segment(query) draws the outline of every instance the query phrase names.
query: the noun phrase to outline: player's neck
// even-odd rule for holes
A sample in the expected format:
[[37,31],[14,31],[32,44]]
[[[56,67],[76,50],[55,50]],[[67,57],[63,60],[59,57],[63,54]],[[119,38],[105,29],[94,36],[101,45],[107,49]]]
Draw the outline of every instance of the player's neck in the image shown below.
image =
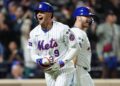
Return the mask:
[[49,21],[51,22],[48,22],[44,24],[41,25],[42,29],[45,29],[50,30],[51,29],[53,25],[53,21]]

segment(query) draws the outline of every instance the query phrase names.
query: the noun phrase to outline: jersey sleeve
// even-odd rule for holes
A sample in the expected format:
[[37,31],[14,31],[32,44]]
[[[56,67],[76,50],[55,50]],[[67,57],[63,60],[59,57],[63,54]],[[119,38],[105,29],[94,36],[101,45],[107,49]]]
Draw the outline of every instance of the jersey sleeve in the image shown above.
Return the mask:
[[64,32],[64,37],[63,35],[64,39],[63,37],[64,41],[64,43],[65,43],[67,47],[68,45],[68,50],[64,56],[63,61],[66,63],[72,60],[76,54],[78,49],[76,44],[77,44],[75,37],[73,33],[70,29],[71,28],[67,27],[66,28]]
[[[77,44],[76,43],[77,49],[78,47],[80,51],[81,50],[83,46],[85,37],[84,34],[86,33],[82,31],[77,32],[79,31],[75,30],[79,28],[71,28],[71,30],[75,36]],[[78,33],[79,33],[79,34],[78,35]]]
[[35,42],[35,38],[30,32],[30,35],[28,41],[28,48],[30,52],[31,57],[34,62],[36,62],[36,59],[41,58],[43,57],[41,56],[36,53],[37,47],[36,40]]

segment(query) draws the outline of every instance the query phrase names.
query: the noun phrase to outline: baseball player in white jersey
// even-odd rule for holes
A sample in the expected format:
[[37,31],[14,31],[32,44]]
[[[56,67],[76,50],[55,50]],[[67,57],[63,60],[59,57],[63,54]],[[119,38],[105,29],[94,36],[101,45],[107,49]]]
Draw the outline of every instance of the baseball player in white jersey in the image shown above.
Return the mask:
[[35,14],[37,21],[38,19],[39,25],[37,26],[30,32],[29,47],[31,55],[33,61],[39,65],[41,64],[41,61],[44,57],[49,56],[51,57],[47,59],[51,59],[52,56],[52,62],[51,60],[52,65],[50,67],[43,69],[45,73],[45,77],[47,85],[48,86],[76,86],[74,85],[73,84],[73,80],[74,70],[75,72],[74,64],[72,61],[72,59],[75,55],[77,51],[75,39],[74,35],[73,35],[68,26],[63,24],[59,22],[54,21],[52,20],[53,14],[53,9],[51,5],[49,3],[45,2],[40,2],[35,8]]
[[73,13],[73,17],[76,19],[75,22],[73,29],[72,27],[71,29],[75,35],[75,39],[76,38],[79,50],[77,51],[79,51],[74,60],[76,68],[76,72],[77,86],[94,86],[93,79],[92,81],[91,77],[88,72],[90,71],[91,67],[90,68],[91,60],[91,50],[90,45],[86,32],[85,33],[86,28],[88,28],[90,24],[91,24],[93,20],[91,16],[94,14],[91,14],[89,9],[86,7],[79,7],[78,9],[77,7]]

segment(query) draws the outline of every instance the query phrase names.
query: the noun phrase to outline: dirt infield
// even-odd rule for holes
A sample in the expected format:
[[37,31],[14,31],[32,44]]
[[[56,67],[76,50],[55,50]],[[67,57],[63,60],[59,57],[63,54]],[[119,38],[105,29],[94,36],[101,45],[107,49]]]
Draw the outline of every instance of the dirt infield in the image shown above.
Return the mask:
[[[3,79],[5,80],[0,80],[0,86],[47,86],[45,84],[45,80],[41,79],[37,79],[27,80],[15,80]],[[96,86],[120,86],[120,79],[94,79],[95,85]]]

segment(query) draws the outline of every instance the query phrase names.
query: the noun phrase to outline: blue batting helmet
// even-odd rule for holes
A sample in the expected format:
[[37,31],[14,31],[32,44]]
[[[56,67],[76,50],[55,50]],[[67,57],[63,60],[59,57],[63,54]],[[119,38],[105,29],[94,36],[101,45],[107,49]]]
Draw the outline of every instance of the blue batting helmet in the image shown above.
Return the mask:
[[91,16],[95,15],[91,13],[89,8],[87,7],[79,7],[78,9],[77,7],[73,13],[73,17],[76,18],[78,16]]
[[53,13],[53,9],[52,5],[46,2],[40,2],[37,6],[36,4],[34,11],[40,11],[45,12],[49,12]]

